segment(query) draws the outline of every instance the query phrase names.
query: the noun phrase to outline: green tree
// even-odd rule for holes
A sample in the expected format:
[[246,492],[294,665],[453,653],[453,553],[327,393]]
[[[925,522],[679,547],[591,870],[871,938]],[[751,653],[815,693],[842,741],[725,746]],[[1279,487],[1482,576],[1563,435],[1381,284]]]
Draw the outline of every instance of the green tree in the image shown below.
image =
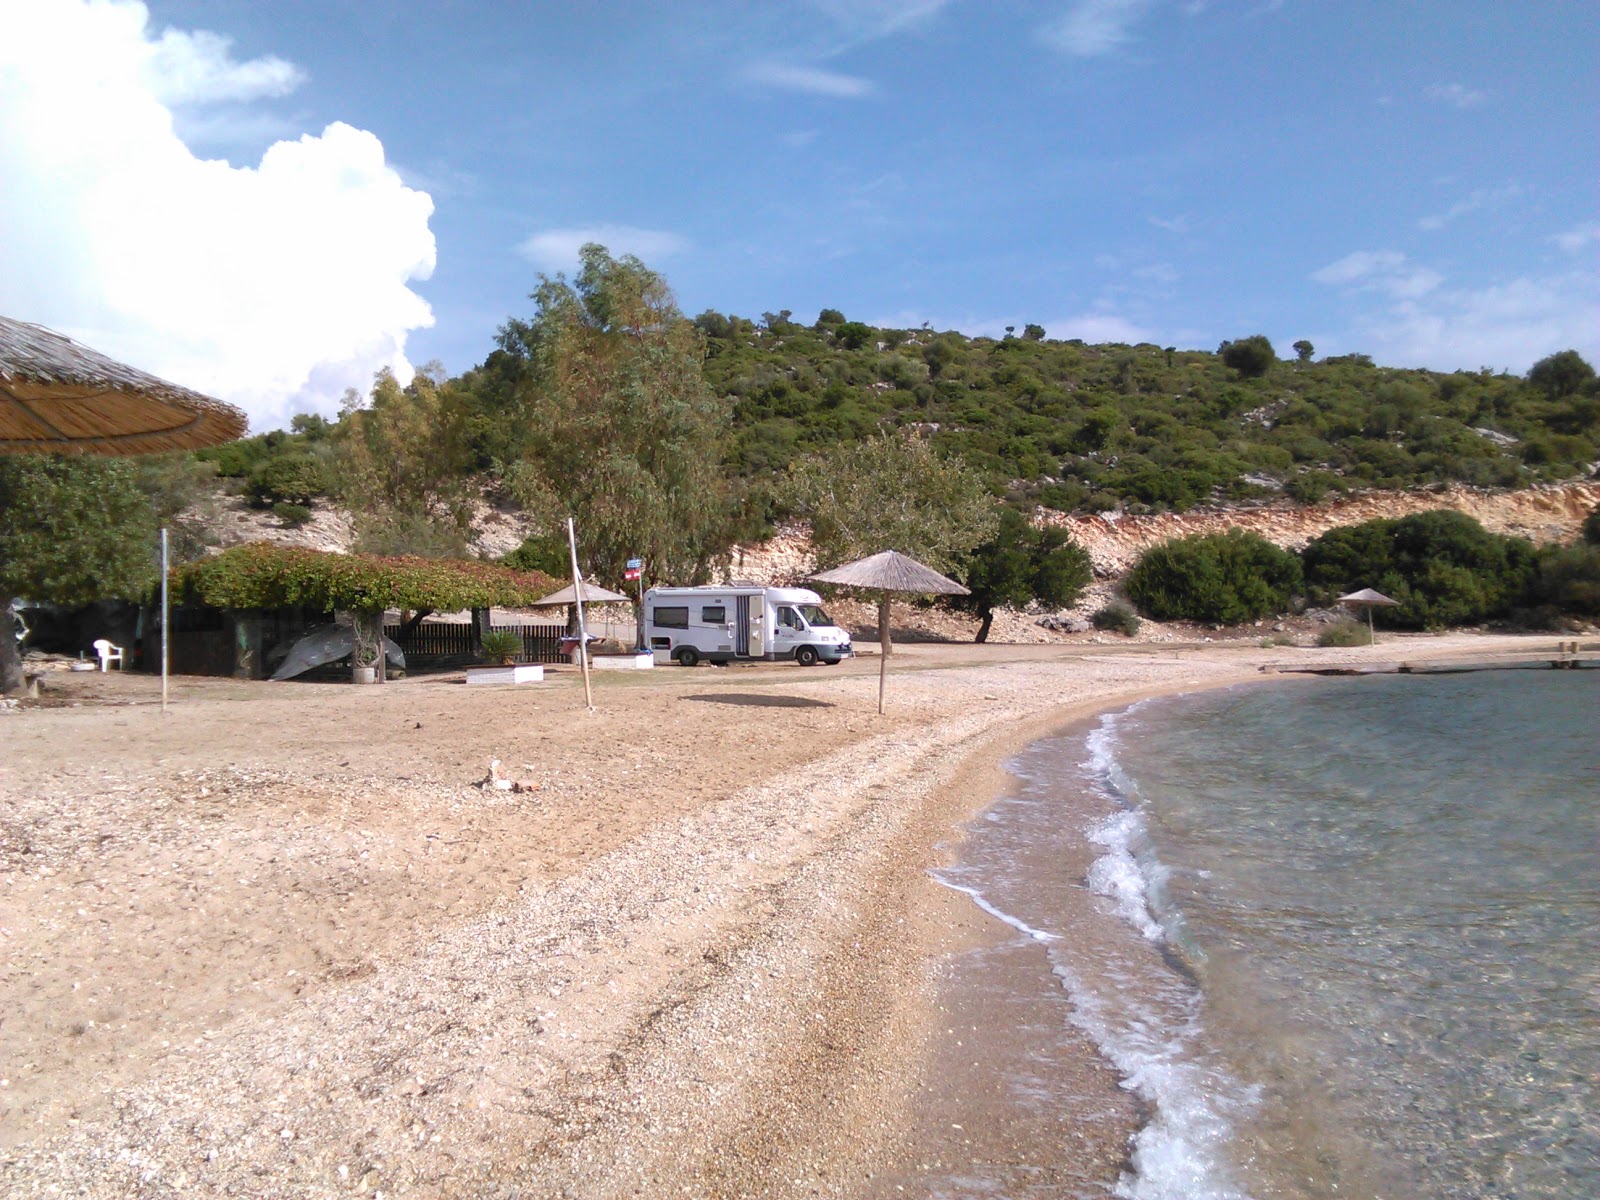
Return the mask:
[[1236,529],[1220,534],[1190,536],[1165,543],[1146,551],[1124,581],[1123,589],[1145,615],[1158,620],[1185,619],[1231,625],[1283,612],[1302,583],[1299,559],[1255,534]]
[[1543,391],[1553,400],[1575,395],[1594,382],[1596,375],[1594,368],[1575,351],[1569,349],[1550,355],[1534,364],[1528,375],[1528,382]]
[[351,512],[356,530],[356,551],[377,554],[416,554],[425,557],[465,557],[471,518],[470,454],[465,433],[466,411],[438,364],[429,364],[403,388],[388,369],[380,371],[365,404],[349,392],[336,437],[336,472],[342,497]]
[[1275,352],[1268,338],[1258,334],[1235,341],[1225,341],[1220,345],[1218,353],[1225,365],[1235,370],[1244,378],[1257,378],[1263,376],[1276,361]]
[[851,321],[840,325],[834,330],[835,336],[841,345],[850,350],[860,349],[868,344],[872,339],[873,333],[871,328],[863,323]]
[[[155,513],[138,486],[136,470],[128,463],[91,458],[66,459],[34,456],[0,457],[0,609],[4,615],[15,598],[75,607],[105,598],[143,596],[157,579]],[[8,615],[0,616],[0,692],[15,693],[24,687],[23,669]]]
[[1294,342],[1292,347],[1295,351],[1299,362],[1304,364],[1312,361],[1315,350],[1313,343],[1308,340],[1302,339]]
[[1037,342],[1043,341],[1046,335],[1044,327],[1035,323],[1029,323],[1025,325],[1023,336],[1026,340]]
[[1600,545],[1600,504],[1587,515],[1582,527],[1582,540],[1591,545]]
[[841,445],[796,465],[780,490],[780,498],[790,511],[809,520],[819,565],[825,567],[892,549],[918,559],[943,572],[953,571],[968,552],[991,537],[999,527],[998,508],[980,477],[955,458],[941,458],[927,441],[893,434]]
[[654,578],[688,582],[703,577],[725,545],[731,509],[720,461],[732,410],[729,400],[712,392],[703,376],[704,343],[700,331],[681,314],[665,281],[636,258],[613,259],[603,246],[588,244],[581,251],[582,266],[575,279],[541,277],[532,322],[509,321],[500,332],[501,349],[525,362],[519,401],[528,421],[521,457],[506,475],[511,490],[548,529],[560,528],[569,514],[577,517],[581,566],[613,585],[621,582],[627,557],[643,556]]
[[1012,508],[1001,509],[999,527],[993,538],[974,549],[965,577],[971,595],[954,599],[956,604],[977,614],[982,621],[974,642],[986,642],[996,607],[1023,608],[1035,599],[1054,608],[1073,604],[1092,579],[1092,566],[1088,554],[1061,529],[1050,526],[1037,529]]

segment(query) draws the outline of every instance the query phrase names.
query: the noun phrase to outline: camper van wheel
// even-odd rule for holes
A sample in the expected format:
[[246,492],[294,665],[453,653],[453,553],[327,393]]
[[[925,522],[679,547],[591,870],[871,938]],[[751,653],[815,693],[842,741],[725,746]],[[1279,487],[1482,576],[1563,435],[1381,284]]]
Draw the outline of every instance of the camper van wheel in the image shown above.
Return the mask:
[[675,651],[674,657],[680,666],[687,667],[695,667],[699,661],[699,655],[694,647],[684,646]]
[[795,660],[800,666],[815,666],[819,660],[818,652],[814,647],[807,645],[802,645],[795,650]]

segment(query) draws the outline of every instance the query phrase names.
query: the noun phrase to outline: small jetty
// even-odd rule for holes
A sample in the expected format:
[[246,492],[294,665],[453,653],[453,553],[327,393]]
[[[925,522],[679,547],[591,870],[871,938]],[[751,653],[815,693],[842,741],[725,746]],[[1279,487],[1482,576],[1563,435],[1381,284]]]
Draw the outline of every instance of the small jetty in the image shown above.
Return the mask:
[[1575,642],[1560,642],[1552,653],[1530,655],[1465,657],[1417,661],[1316,663],[1268,663],[1261,667],[1262,672],[1346,676],[1393,674],[1454,674],[1485,671],[1521,670],[1561,670],[1600,669],[1600,645],[1581,646]]

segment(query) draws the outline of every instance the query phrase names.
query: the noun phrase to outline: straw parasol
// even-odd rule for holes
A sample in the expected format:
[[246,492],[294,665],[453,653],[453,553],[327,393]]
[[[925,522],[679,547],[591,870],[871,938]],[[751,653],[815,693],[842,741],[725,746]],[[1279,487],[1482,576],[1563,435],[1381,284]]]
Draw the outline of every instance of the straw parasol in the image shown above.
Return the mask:
[[39,325],[0,317],[0,453],[122,456],[194,449],[234,440],[246,432],[247,416],[234,406],[168,382],[110,358]]
[[601,603],[632,602],[632,597],[608,590],[591,580],[584,580],[580,591],[571,584],[527,606],[531,608],[556,607],[571,605],[580,600],[587,604]]
[[1339,597],[1338,602],[1354,608],[1365,608],[1369,625],[1369,643],[1375,644],[1375,630],[1373,623],[1372,611],[1376,606],[1397,607],[1400,603],[1370,588],[1365,588]]
[[890,624],[890,600],[893,593],[968,595],[968,589],[913,558],[889,550],[810,576],[812,580],[879,593],[880,678],[879,697],[879,713],[883,713],[887,663],[892,651]]

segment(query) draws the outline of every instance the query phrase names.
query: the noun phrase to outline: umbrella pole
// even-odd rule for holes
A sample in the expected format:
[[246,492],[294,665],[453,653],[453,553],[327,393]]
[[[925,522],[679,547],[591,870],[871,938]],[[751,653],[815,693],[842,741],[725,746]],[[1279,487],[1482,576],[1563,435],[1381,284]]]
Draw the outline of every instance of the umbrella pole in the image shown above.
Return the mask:
[[161,534],[161,710],[164,715],[168,710],[169,643],[169,592],[168,587],[169,559],[169,545],[167,528],[162,527]]
[[1366,605],[1369,622],[1369,645],[1375,645],[1375,630],[1373,614],[1374,605]]
[[574,584],[574,597],[577,616],[579,657],[584,682],[586,706],[589,711],[594,711],[587,650],[587,639],[582,602],[582,586],[575,546],[575,528],[573,518],[569,516],[568,524],[570,558]]
[[882,715],[885,711],[885,685],[887,665],[892,649],[890,626],[890,595],[886,592],[880,597],[879,612],[880,654],[880,671],[878,712]]

